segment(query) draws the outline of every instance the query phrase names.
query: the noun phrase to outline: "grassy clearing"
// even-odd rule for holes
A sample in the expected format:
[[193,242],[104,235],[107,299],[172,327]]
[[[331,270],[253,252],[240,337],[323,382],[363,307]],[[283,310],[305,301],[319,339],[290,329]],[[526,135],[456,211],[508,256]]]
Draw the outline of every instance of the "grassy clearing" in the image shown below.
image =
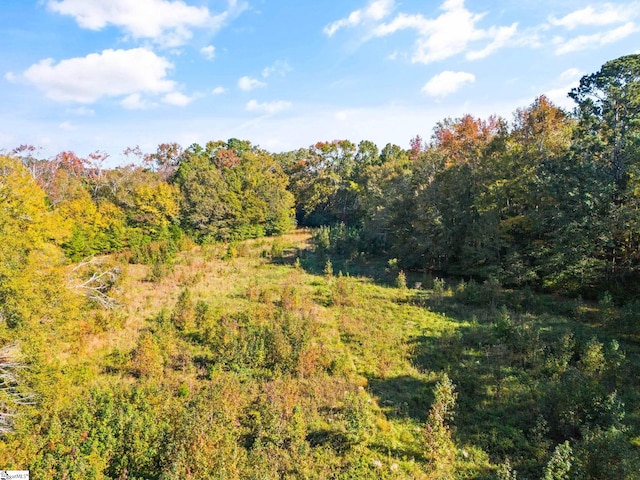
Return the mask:
[[[79,325],[62,325],[45,372],[58,383],[57,393],[45,392],[43,408],[63,426],[64,435],[41,417],[30,417],[23,428],[40,430],[41,440],[19,436],[0,446],[2,454],[18,463],[50,442],[63,445],[31,468],[36,472],[55,471],[80,479],[79,460],[67,457],[75,446],[74,435],[111,440],[112,450],[102,446],[87,450],[85,464],[109,477],[132,471],[142,478],[177,478],[189,470],[194,478],[250,478],[258,472],[265,478],[494,478],[507,461],[526,478],[539,478],[556,445],[571,438],[577,463],[588,473],[589,450],[600,441],[597,432],[624,428],[625,436],[610,441],[632,468],[639,452],[630,440],[639,436],[640,400],[631,380],[640,363],[633,335],[618,338],[619,325],[611,320],[603,327],[598,306],[503,290],[496,285],[448,284],[438,279],[426,279],[432,288],[409,288],[421,280],[410,276],[398,282],[398,272],[366,259],[331,258],[332,272],[327,270],[327,257],[310,250],[308,232],[298,231],[293,234],[230,245],[215,244],[185,249],[163,276],[150,282],[150,267],[127,264],[120,290],[121,308],[105,319],[99,311],[89,312]],[[455,384],[455,407],[435,423],[439,394],[447,377]],[[108,420],[105,411],[141,411],[129,420]],[[122,428],[142,429],[148,433],[128,444]],[[605,452],[601,463],[605,466],[619,457]],[[623,403],[626,417],[619,417]]]

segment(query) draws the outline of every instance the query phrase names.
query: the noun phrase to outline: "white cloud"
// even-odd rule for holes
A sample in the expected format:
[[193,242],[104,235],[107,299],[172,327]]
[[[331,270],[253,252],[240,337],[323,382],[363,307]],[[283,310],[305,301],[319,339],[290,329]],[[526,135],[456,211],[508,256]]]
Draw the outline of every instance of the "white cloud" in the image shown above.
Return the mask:
[[410,29],[417,32],[417,38],[411,62],[418,63],[429,63],[445,59],[468,50],[471,44],[482,41],[488,42],[486,46],[478,50],[467,52],[467,58],[472,60],[486,57],[509,43],[516,34],[518,25],[515,23],[507,27],[491,27],[487,29],[478,28],[477,23],[485,17],[485,13],[477,14],[473,13],[465,8],[463,0],[446,0],[439,8],[444,12],[434,19],[427,18],[420,14],[410,15],[400,13],[388,23],[383,23],[374,28],[372,34],[379,37],[390,35],[402,30]]
[[426,94],[433,97],[444,97],[459,90],[464,84],[475,82],[475,77],[472,73],[462,72],[445,71],[431,78],[423,87],[421,91]]
[[276,61],[273,65],[263,68],[262,74],[263,78],[267,78],[275,74],[281,76],[286,75],[291,69],[291,68],[286,61]]
[[94,53],[86,56],[63,60],[56,64],[53,59],[44,59],[28,68],[22,75],[26,81],[44,91],[47,97],[59,101],[68,101],[89,104],[103,97],[116,97],[140,93],[159,94],[172,92],[176,83],[166,78],[168,72],[173,66],[169,61],[144,47],[128,50],[105,50],[101,53]]
[[335,116],[336,120],[343,122],[347,121],[353,114],[358,112],[355,110],[342,110],[337,112],[336,111]]
[[569,81],[573,81],[582,77],[583,73],[579,69],[575,68],[569,68],[560,74],[559,79],[559,80],[564,82]]
[[516,23],[508,27],[503,27],[493,28],[489,30],[489,36],[494,40],[482,49],[477,51],[472,51],[466,54],[466,58],[470,60],[475,60],[487,57],[488,56],[507,45],[511,42],[516,33],[518,24]]
[[221,86],[218,86],[214,88],[211,93],[214,95],[219,95],[223,94],[227,92],[227,90],[226,88]]
[[120,103],[123,107],[129,110],[141,110],[149,108],[150,104],[143,99],[140,93],[133,93],[124,98]]
[[340,28],[355,27],[365,23],[379,21],[388,16],[394,8],[395,4],[394,0],[376,0],[370,2],[368,6],[364,9],[360,9],[353,11],[346,17],[336,21],[326,26],[323,31],[327,36],[332,37]]
[[256,88],[265,87],[266,83],[256,79],[246,76],[242,76],[238,81],[238,87],[244,91],[248,91],[252,90]]
[[213,60],[215,57],[215,46],[211,45],[206,46],[200,49],[200,52],[205,58],[209,60]]
[[574,29],[580,26],[602,26],[626,22],[629,18],[633,17],[640,7],[638,3],[634,3],[627,5],[613,5],[610,3],[604,3],[599,9],[589,6],[571,13],[559,18],[553,16],[549,17],[549,22],[555,26],[560,26],[570,30]]
[[73,109],[69,110],[69,112],[79,116],[94,116],[95,114],[95,110],[85,107],[80,107]]
[[121,28],[134,39],[150,39],[165,46],[180,46],[190,39],[194,28],[205,28],[216,31],[231,17],[240,13],[246,8],[246,4],[233,0],[229,0],[227,10],[214,16],[207,7],[191,6],[180,0],[47,0],[47,6],[54,12],[73,17],[80,27],[98,31],[110,25]]
[[581,35],[569,40],[557,36],[554,40],[557,46],[555,53],[560,55],[582,50],[595,48],[618,41],[638,31],[638,28],[634,22],[629,22],[619,27],[605,32],[601,32],[589,35]]
[[173,105],[178,106],[185,106],[189,104],[194,99],[187,96],[182,93],[178,92],[171,92],[163,97],[163,102]]
[[250,100],[246,105],[246,110],[248,111],[259,112],[269,114],[274,114],[284,110],[288,109],[292,106],[291,102],[285,101],[279,101],[267,102],[261,103],[256,100]]
[[384,36],[396,33],[396,32],[407,29],[414,29],[420,31],[425,31],[429,29],[430,21],[420,14],[410,15],[400,13],[388,23],[378,25],[373,31],[374,36]]
[[583,74],[578,68],[570,68],[561,73],[554,82],[556,86],[545,91],[544,94],[556,105],[567,110],[571,110],[575,105],[572,99],[568,98],[568,94],[571,90],[579,85],[579,81]]
[[68,121],[65,121],[58,125],[59,128],[63,130],[70,131],[75,130],[77,127],[72,123]]

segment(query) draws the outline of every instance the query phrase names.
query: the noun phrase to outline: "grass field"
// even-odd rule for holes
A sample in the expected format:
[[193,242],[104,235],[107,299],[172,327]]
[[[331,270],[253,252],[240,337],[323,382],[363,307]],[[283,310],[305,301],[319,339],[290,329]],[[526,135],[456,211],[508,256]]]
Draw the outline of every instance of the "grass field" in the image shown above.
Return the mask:
[[[228,245],[188,246],[162,274],[151,279],[151,266],[124,264],[118,297],[121,307],[115,311],[88,310],[81,320],[59,325],[45,340],[49,353],[40,371],[32,372],[34,388],[41,390],[41,404],[24,418],[16,434],[0,446],[0,454],[10,459],[8,467],[27,465],[38,474],[70,478],[446,478],[515,478],[541,478],[557,446],[568,440],[572,450],[573,478],[630,478],[638,462],[640,403],[635,377],[639,365],[637,336],[614,307],[537,295],[527,291],[507,291],[492,283],[446,281],[417,273],[402,274],[392,265],[364,258],[331,258],[313,250],[307,230],[283,236]],[[454,390],[445,390],[449,378]]]

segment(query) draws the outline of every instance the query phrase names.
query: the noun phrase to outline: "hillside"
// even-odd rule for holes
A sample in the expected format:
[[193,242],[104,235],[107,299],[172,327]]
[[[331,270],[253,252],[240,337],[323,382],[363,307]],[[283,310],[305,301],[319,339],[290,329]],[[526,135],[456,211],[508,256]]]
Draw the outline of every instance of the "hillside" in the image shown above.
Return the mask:
[[112,295],[119,308],[86,310],[81,320],[56,321],[17,345],[33,367],[17,373],[23,392],[32,395],[16,420],[15,431],[0,442],[0,456],[8,468],[29,468],[34,478],[510,478],[538,478],[568,466],[573,475],[544,478],[634,478],[638,465],[639,396],[633,380],[639,364],[637,336],[621,334],[621,313],[612,307],[500,289],[499,285],[443,281],[437,278],[406,278],[396,267],[361,258],[331,257],[310,245],[310,232],[300,231],[288,235],[233,244],[185,245],[172,266],[153,279],[151,267],[127,263],[124,256],[108,259],[122,271]]
[[542,96],[514,113],[512,122],[498,116],[447,118],[438,123],[429,142],[416,135],[409,150],[390,144],[381,149],[371,141],[325,140],[296,151],[273,153],[240,138],[188,145],[161,143],[154,154],[127,148],[130,165],[106,168],[107,154],[98,151],[84,158],[66,150],[50,158],[37,158],[38,149],[25,144],[0,157],[0,468],[29,469],[35,479],[386,478],[544,480],[637,479],[640,468],[640,393],[636,379],[640,366],[640,54],[612,59],[569,92],[577,107],[569,113]]

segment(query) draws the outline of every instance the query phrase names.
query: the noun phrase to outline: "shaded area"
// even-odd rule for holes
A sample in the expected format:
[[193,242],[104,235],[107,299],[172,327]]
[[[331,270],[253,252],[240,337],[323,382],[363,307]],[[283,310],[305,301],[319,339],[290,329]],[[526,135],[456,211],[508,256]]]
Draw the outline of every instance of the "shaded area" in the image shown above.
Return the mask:
[[369,389],[372,394],[379,399],[378,403],[389,419],[410,418],[421,423],[426,421],[430,407],[433,401],[433,388],[436,382],[427,382],[408,375],[403,375],[390,378],[380,378],[372,377],[368,378]]
[[[457,446],[480,448],[489,454],[492,463],[500,464],[508,458],[521,477],[540,478],[556,446],[569,439],[579,458],[589,458],[605,439],[617,435],[614,445],[625,445],[623,456],[633,463],[637,457],[628,441],[637,434],[639,397],[625,387],[625,379],[632,378],[632,365],[638,365],[638,352],[634,345],[626,343],[617,350],[618,324],[604,318],[612,313],[597,303],[535,293],[528,289],[510,290],[493,281],[478,283],[468,279],[439,279],[421,273],[409,272],[404,293],[392,296],[397,304],[428,310],[446,316],[448,326],[444,329],[423,324],[421,331],[403,340],[408,352],[407,360],[420,373],[389,376],[380,373],[367,375],[368,390],[389,420],[424,426],[434,399],[433,390],[440,374],[445,371],[455,384],[458,395],[453,424],[453,435]],[[387,287],[398,287],[398,269],[379,258],[369,258],[363,255],[341,256],[307,248],[292,252],[291,262],[316,275],[326,275],[327,259],[335,275],[361,276]],[[340,331],[341,342],[354,348],[351,353],[359,357],[364,340],[355,326],[355,332]],[[316,432],[308,438],[319,444],[341,443],[332,432]],[[614,462],[617,454],[612,451],[604,454],[603,462]],[[397,455],[421,455],[417,452],[393,452]],[[421,280],[420,288],[410,288]],[[331,301],[321,303],[331,307]]]
[[[431,291],[413,291],[402,301],[445,314],[454,322],[454,329],[440,334],[425,332],[409,339],[410,361],[420,372],[446,372],[454,381],[458,395],[454,426],[455,444],[481,446],[496,464],[509,458],[515,469],[526,478],[539,478],[556,445],[569,439],[584,458],[589,458],[593,445],[619,429],[630,428],[627,439],[637,430],[637,396],[627,389],[622,378],[632,378],[631,366],[638,363],[637,349],[625,344],[623,354],[616,340],[593,321],[593,317],[581,313],[574,302],[557,300],[558,310],[572,314],[573,319],[552,314],[554,305],[548,297],[537,297],[517,292],[497,291],[494,297],[486,296],[484,305],[479,301],[469,302],[464,291],[442,294]],[[370,392],[379,399],[380,406],[389,418],[405,418],[424,424],[433,400],[434,383],[410,376],[387,378],[369,377]],[[637,453],[627,444],[624,455],[632,462],[637,460]],[[609,452],[606,462],[614,462],[617,454]],[[624,417],[625,408],[633,415]],[[623,441],[616,438],[617,449]]]

